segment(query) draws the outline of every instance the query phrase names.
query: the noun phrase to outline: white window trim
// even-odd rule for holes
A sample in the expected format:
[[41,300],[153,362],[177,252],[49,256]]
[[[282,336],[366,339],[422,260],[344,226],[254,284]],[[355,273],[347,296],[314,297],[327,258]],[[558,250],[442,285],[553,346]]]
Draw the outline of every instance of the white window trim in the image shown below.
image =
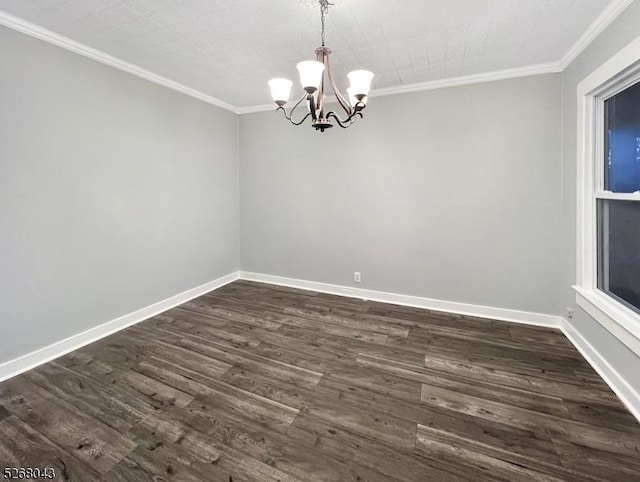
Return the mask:
[[633,351],[640,356],[640,315],[597,288],[597,258],[596,199],[640,200],[640,193],[626,194],[613,193],[595,189],[602,184],[603,170],[599,166],[604,148],[603,129],[603,117],[604,100],[627,88],[640,80],[640,36],[578,84],[577,93],[578,108],[577,165],[577,244],[576,303]]

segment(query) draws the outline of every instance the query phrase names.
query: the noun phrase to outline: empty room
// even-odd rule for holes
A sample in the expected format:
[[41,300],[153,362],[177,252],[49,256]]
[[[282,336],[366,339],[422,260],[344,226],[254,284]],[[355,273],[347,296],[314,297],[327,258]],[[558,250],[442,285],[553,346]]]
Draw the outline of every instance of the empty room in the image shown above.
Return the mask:
[[640,0],[0,0],[0,479],[95,482],[430,481],[640,481]]

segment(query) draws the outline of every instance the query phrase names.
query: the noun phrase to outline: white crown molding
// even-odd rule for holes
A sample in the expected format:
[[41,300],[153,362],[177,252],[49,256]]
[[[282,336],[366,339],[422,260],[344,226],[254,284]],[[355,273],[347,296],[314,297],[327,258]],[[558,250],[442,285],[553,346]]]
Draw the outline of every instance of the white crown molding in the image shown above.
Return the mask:
[[561,70],[566,69],[593,41],[621,14],[634,0],[613,0],[587,29],[577,41],[562,58],[558,63]]
[[430,90],[501,80],[552,73],[556,73],[561,71],[559,64],[553,62],[502,70],[476,74],[410,84],[386,88],[377,89],[371,93],[371,97],[379,97]]
[[275,111],[277,107],[274,102],[269,104],[264,104],[252,106],[242,107],[237,108],[237,113],[240,115],[270,111]]
[[493,307],[470,304],[371,290],[284,277],[251,272],[241,271],[239,275],[240,279],[301,289],[361,299],[412,307],[459,314],[482,318],[521,323],[538,326],[560,328],[560,316]]
[[132,325],[136,324],[211,291],[217,289],[238,279],[238,272],[234,272],[220,278],[178,294],[128,314],[62,340],[12,360],[0,364],[0,381],[5,380],[87,345]]
[[237,113],[236,107],[199,91],[120,59],[59,34],[0,10],[0,24],[12,29],[81,55],[152,82],[229,111]]

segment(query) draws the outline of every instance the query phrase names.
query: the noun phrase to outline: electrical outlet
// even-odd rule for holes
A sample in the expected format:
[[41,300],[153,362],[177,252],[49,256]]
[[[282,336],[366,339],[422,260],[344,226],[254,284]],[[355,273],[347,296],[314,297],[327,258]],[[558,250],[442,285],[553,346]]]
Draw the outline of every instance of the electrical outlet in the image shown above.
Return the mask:
[[569,319],[572,319],[574,315],[574,312],[572,308],[566,307],[568,308],[565,308],[566,317]]
[[361,282],[361,272],[354,272],[354,282],[359,283]]

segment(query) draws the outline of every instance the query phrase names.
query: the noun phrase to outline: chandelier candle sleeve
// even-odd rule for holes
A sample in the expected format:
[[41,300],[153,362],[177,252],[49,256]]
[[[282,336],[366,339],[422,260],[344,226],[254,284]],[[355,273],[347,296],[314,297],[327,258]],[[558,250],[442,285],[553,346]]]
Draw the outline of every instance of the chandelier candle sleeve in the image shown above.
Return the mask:
[[311,60],[309,61],[302,61],[297,64],[297,68],[299,72],[300,80],[302,87],[307,93],[311,94],[319,88],[322,81],[325,65],[318,61]]
[[269,81],[269,85],[271,90],[272,97],[274,102],[280,106],[284,105],[289,100],[292,83],[289,79],[276,78]]
[[[350,127],[357,119],[363,117],[363,111],[366,106],[374,74],[366,70],[354,70],[347,75],[350,84],[345,97],[338,88],[333,75],[330,61],[331,49],[325,45],[325,18],[331,5],[328,0],[318,0],[321,17],[321,35],[322,45],[315,50],[317,60],[309,60],[298,63],[297,68],[304,93],[287,112],[285,106],[289,100],[292,83],[289,79],[277,78],[269,81],[273,100],[277,105],[277,111],[282,111],[286,119],[295,125],[300,125],[310,118],[312,127],[322,132],[333,127],[335,122],[342,128]],[[325,110],[326,96],[330,94],[328,89],[332,90],[338,105],[343,113]],[[297,120],[293,119],[295,112],[301,112],[302,117]],[[306,113],[303,106],[300,110],[296,109],[303,103],[306,103]]]
[[371,83],[374,76],[372,72],[364,70],[357,70],[346,74],[350,82],[350,88],[356,98],[360,96],[363,97],[368,95],[371,87]]

